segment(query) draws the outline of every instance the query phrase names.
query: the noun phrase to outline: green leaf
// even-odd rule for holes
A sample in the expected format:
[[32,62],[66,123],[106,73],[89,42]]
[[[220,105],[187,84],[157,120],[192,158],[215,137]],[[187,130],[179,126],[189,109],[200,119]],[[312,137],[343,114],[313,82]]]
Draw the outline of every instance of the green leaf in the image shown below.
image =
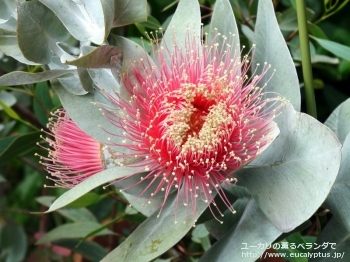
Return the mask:
[[[180,0],[178,4],[177,8],[165,33],[162,40],[161,45],[168,49],[170,53],[172,53],[174,44],[185,52],[186,45],[186,41],[189,37],[190,41],[197,41],[198,47],[199,47],[201,43],[200,38],[201,34],[200,33],[201,23],[200,10],[198,0]],[[195,36],[195,39],[192,39],[192,37]]]
[[290,8],[288,9],[282,13],[279,24],[280,30],[285,31],[295,31],[298,29],[297,16],[296,10],[294,8]]
[[327,36],[326,35],[321,28],[314,24],[308,24],[308,30],[311,35],[315,37],[323,39],[327,39]]
[[109,182],[123,177],[134,173],[136,169],[125,167],[117,167],[115,168],[111,168],[98,173],[90,177],[66,192],[53,202],[49,209],[45,213],[51,212],[63,207],[71,203],[90,191],[95,188]]
[[5,182],[7,181],[0,173],[0,183]]
[[308,115],[296,112],[290,104],[288,104],[282,108],[282,113],[275,120],[280,130],[280,134],[272,144],[257,158],[250,163],[248,168],[243,169],[237,172],[238,184],[247,187],[249,191],[257,202],[264,213],[278,229],[284,232],[289,232],[312,216],[315,211],[319,208],[327,196],[336,178],[339,169],[341,156],[340,151],[341,146],[337,139],[331,130],[327,127]]
[[147,1],[145,0],[115,0],[114,17],[113,23],[112,26],[114,27],[118,27],[123,26],[128,24],[139,23],[147,20]]
[[68,207],[85,207],[90,205],[96,202],[100,199],[100,196],[98,194],[91,192],[88,193],[82,196],[68,205]]
[[[154,213],[136,229],[133,232],[123,243],[107,255],[101,262],[128,261],[140,261],[140,257],[144,261],[150,261],[166,251],[174,245],[190,230],[193,225],[193,221],[206,209],[208,204],[201,201],[198,202],[196,206],[196,217],[193,216],[191,206],[184,207],[183,205],[178,205],[176,197],[179,192],[176,192],[169,196],[169,197],[161,212],[159,218],[157,218],[158,212]],[[174,223],[175,219],[175,212],[178,223]]]
[[[350,261],[350,233],[349,229],[344,227],[342,223],[333,217],[327,224],[319,236],[317,242],[316,241],[317,246],[321,246],[317,249],[314,249],[313,256],[310,260],[310,262],[317,262],[342,261],[340,260],[346,261]],[[336,243],[332,247],[331,243]]]
[[61,239],[63,240],[59,240],[53,241],[53,244],[70,249],[75,252],[81,254],[90,261],[95,262],[100,262],[103,257],[107,255],[106,251],[103,247],[96,243],[95,242],[85,241],[81,243],[80,242],[79,240],[71,239]]
[[254,32],[247,26],[243,24],[242,23],[241,28],[242,32],[247,38],[250,42],[254,42]]
[[[96,218],[94,216],[88,209],[84,208],[73,208],[69,207],[67,208],[63,208],[58,210],[57,212],[63,216],[75,222],[87,221],[98,222]],[[48,207],[53,203],[56,198],[57,197],[49,196],[42,196],[37,198],[36,197],[36,201],[45,206]]]
[[[301,56],[300,41],[299,36],[297,36],[293,38],[289,43],[291,54],[294,60],[298,60],[301,61]],[[310,41],[309,43],[309,47],[311,60],[313,60],[316,54],[316,51],[314,46]]]
[[0,240],[1,254],[0,252],[1,257],[5,256],[7,262],[16,262],[23,261],[25,257],[27,250],[27,237],[24,230],[22,226],[12,225],[8,225],[1,228],[0,233]]
[[[297,250],[303,253],[307,253],[309,251],[305,250],[305,246],[306,242],[303,238],[299,232],[297,232],[291,235],[286,238],[289,243],[293,243],[296,244],[296,250]],[[304,245],[304,247],[300,246],[299,248],[298,246],[299,244]]]
[[197,226],[196,226],[194,230],[192,232],[192,238],[191,238],[193,242],[201,244],[203,248],[205,251],[209,249],[210,248],[210,244],[209,233],[204,225],[205,224],[201,224]]
[[[148,28],[152,30],[160,30],[158,29],[162,26],[161,25],[158,20],[154,17],[150,15],[147,16],[147,20],[146,22],[138,23],[140,24],[135,24],[136,26],[140,26],[144,28]],[[141,31],[141,33],[145,33],[143,32]]]
[[[255,39],[256,49],[254,53],[252,67],[254,72],[258,63],[260,64],[257,73],[260,73],[264,65],[264,63],[271,64],[271,68],[260,81],[261,86],[268,82],[266,87],[264,88],[265,92],[270,92],[277,93],[290,101],[296,110],[300,112],[300,92],[299,83],[295,67],[286,44],[275,17],[273,5],[271,1],[259,1],[257,19],[255,29]],[[270,79],[272,72],[275,68],[276,70],[271,79]]]
[[[37,245],[42,244],[48,243],[59,239],[74,238],[83,238],[91,232],[96,230],[100,228],[102,226],[98,223],[94,222],[89,222],[85,221],[83,222],[78,222],[65,224],[57,227],[47,233],[36,242]],[[107,229],[105,229],[95,234],[98,235],[106,235],[113,234],[113,232]]]
[[[6,91],[0,91],[0,100],[9,107],[12,107],[16,102],[17,101],[15,96],[11,93]],[[0,110],[2,110],[3,109],[0,104]]]
[[42,82],[64,76],[65,75],[69,74],[74,73],[74,70],[49,70],[51,71],[47,71],[36,73],[31,73],[19,71],[12,72],[4,75],[0,77],[0,86],[6,86],[21,85]]
[[[219,43],[219,50],[222,45],[228,44],[232,45],[233,50],[231,56],[232,59],[240,57],[241,51],[240,44],[239,33],[234,15],[232,9],[231,5],[228,0],[218,0],[215,4],[210,25],[208,37],[208,42],[207,40],[208,45],[213,44],[213,39],[217,36],[215,43]],[[240,66],[239,62],[237,66],[238,72],[236,73],[240,73]],[[227,36],[228,40],[223,41],[223,36]],[[219,32],[222,35],[218,35]]]
[[10,121],[4,125],[0,132],[0,137],[4,137],[9,135],[15,125],[16,125],[17,121],[13,120]]
[[339,140],[342,145],[344,143],[345,139],[350,131],[350,99],[347,99],[347,100],[338,106],[331,114],[325,122],[325,126],[326,124],[337,136]]
[[107,45],[103,45],[98,47],[74,60],[66,61],[65,64],[74,65],[79,67],[90,68],[110,68],[110,62],[113,56],[119,59],[121,58],[121,50],[118,48],[114,46]]
[[334,42],[329,40],[312,37],[312,39],[316,40],[318,44],[319,44],[325,49],[330,52],[339,57],[347,60],[350,61],[350,47]]
[[217,221],[218,220],[213,219],[204,223],[207,229],[214,238],[218,240],[226,234],[231,228],[235,228],[238,224],[249,201],[249,198],[241,198],[243,199],[238,199],[233,205],[233,207],[236,212],[234,215],[230,210],[226,210],[224,213],[224,217],[220,217],[220,218],[223,222],[222,224]]
[[[61,53],[56,44],[57,42],[61,42],[68,38],[69,34],[61,22],[53,12],[38,1],[28,1],[21,3],[17,1],[18,19],[17,33],[18,35],[18,44],[25,58],[36,63],[47,64],[51,62],[52,53],[60,54]],[[65,9],[66,13],[69,9]]]
[[0,139],[0,166],[8,164],[12,159],[30,150],[35,146],[36,142],[40,140],[40,133],[42,132],[33,132],[23,135],[7,137],[2,139]]
[[246,206],[246,207],[242,216],[239,221],[237,226],[231,227],[223,237],[222,237],[200,258],[199,262],[203,261],[233,261],[248,262],[255,261],[263,253],[267,246],[263,248],[259,248],[259,244],[264,243],[268,244],[273,242],[281,233],[271,222],[260,209],[257,203],[251,198]]
[[36,85],[35,88],[34,94],[35,98],[33,102],[33,104],[34,112],[38,119],[40,123],[45,127],[48,122],[49,112],[53,109],[53,105],[52,100],[47,82],[41,82]]
[[5,103],[1,100],[0,101],[0,105],[1,109],[3,109],[6,114],[12,118],[21,122],[29,126],[34,129],[38,129],[30,123],[24,120],[11,108]]

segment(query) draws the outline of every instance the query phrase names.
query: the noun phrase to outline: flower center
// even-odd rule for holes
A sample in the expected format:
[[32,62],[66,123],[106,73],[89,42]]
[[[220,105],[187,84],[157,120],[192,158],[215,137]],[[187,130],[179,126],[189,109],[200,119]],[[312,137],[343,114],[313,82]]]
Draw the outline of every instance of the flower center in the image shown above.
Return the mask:
[[232,113],[235,111],[232,108],[228,107],[226,102],[221,99],[219,93],[212,90],[211,93],[205,85],[197,86],[190,84],[185,84],[181,90],[181,94],[174,95],[167,98],[166,102],[169,113],[166,119],[166,125],[168,128],[165,134],[181,149],[181,153],[186,153],[190,151],[203,153],[203,151],[215,149],[216,145],[220,143],[224,135],[229,135],[230,130],[228,126],[232,127],[233,123]]

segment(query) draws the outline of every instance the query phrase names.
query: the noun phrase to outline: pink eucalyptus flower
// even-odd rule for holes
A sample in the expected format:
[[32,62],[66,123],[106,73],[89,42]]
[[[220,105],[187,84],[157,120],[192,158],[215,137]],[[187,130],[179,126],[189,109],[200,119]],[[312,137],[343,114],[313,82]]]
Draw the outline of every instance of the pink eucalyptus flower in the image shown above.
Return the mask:
[[50,179],[56,183],[56,186],[69,188],[81,182],[87,178],[105,169],[103,164],[101,152],[101,144],[85,133],[74,123],[65,110],[60,109],[53,113],[47,128],[51,131],[46,133],[52,137],[45,138],[45,141],[49,143],[50,148],[46,149],[49,151],[48,157],[39,156],[44,161],[39,162],[44,165],[47,171],[51,175]]
[[[240,50],[234,50],[231,43],[226,42],[220,47],[215,43],[216,39],[208,46],[203,45],[198,48],[195,37],[189,36],[185,43],[185,48],[180,48],[175,42],[171,52],[167,47],[156,44],[157,50],[153,52],[154,62],[150,58],[131,61],[133,69],[121,74],[122,83],[130,96],[129,100],[125,99],[125,95],[106,95],[120,110],[114,111],[104,107],[106,117],[118,128],[123,130],[122,134],[113,134],[120,137],[123,143],[113,145],[127,148],[131,154],[119,156],[125,158],[137,156],[141,161],[130,165],[140,167],[140,172],[149,172],[140,180],[149,181],[148,186],[142,191],[141,196],[149,199],[161,192],[165,193],[162,207],[171,191],[178,191],[177,201],[196,212],[196,202],[200,200],[215,205],[213,198],[217,193],[229,209],[234,211],[222,188],[222,183],[229,185],[236,182],[233,173],[254,159],[276,136],[276,126],[273,121],[276,111],[282,103],[275,103],[284,100],[278,96],[268,99],[264,98],[263,87],[258,87],[259,81],[270,67],[265,65],[260,75],[247,76],[250,65],[247,54],[240,62]],[[155,191],[147,192],[152,184]],[[141,181],[132,185],[140,185]]]

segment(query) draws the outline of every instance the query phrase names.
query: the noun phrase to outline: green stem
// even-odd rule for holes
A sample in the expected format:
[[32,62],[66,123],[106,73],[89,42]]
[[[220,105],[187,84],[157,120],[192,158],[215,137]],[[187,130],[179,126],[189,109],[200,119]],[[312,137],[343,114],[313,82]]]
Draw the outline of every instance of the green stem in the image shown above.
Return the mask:
[[307,26],[306,9],[305,0],[296,0],[297,13],[299,33],[302,64],[303,75],[305,88],[306,105],[308,114],[316,118],[317,116],[315,98],[314,94],[312,70],[310,54],[309,45],[308,31]]

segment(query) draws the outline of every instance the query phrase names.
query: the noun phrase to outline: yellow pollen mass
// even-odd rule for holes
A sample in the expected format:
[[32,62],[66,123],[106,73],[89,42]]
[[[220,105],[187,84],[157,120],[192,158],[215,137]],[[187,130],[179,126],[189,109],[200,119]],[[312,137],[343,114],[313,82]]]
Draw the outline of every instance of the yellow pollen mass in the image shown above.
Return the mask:
[[232,116],[234,109],[229,107],[223,99],[219,99],[223,92],[227,93],[230,87],[224,77],[213,81],[210,88],[204,84],[198,84],[197,86],[193,84],[183,84],[180,89],[180,93],[175,94],[171,97],[166,99],[166,107],[169,108],[169,115],[167,116],[166,123],[167,128],[166,135],[176,146],[181,147],[181,153],[212,150],[220,143],[224,136],[228,135],[227,127],[235,124]]

